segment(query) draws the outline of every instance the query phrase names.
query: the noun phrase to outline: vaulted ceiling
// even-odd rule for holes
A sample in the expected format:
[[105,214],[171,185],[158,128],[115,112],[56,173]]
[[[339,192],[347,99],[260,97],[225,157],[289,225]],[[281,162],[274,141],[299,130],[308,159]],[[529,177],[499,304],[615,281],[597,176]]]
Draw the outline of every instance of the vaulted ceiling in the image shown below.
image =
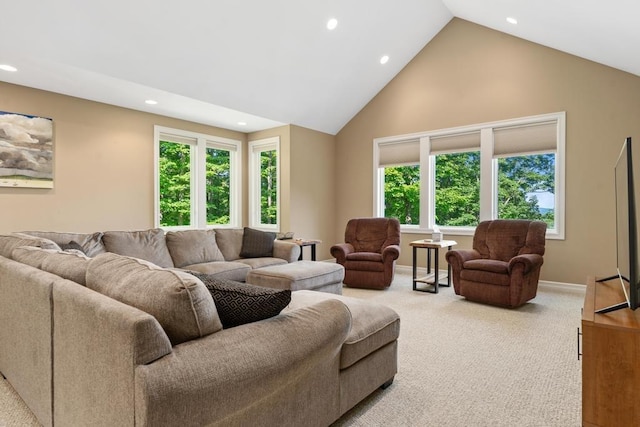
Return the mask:
[[[633,0],[350,0],[303,1],[297,0],[187,0],[183,1],[151,0],[92,2],[84,0],[28,1],[0,0],[0,63],[15,66],[18,72],[0,71],[0,80],[101,102],[245,132],[259,130],[290,123],[334,135],[389,82],[454,16],[640,76],[640,2]],[[329,30],[326,24],[331,17],[339,21],[335,29]],[[390,57],[386,65],[379,62],[383,55]],[[156,105],[145,104],[145,99],[158,101]],[[517,19],[517,25],[507,22],[508,17]]]

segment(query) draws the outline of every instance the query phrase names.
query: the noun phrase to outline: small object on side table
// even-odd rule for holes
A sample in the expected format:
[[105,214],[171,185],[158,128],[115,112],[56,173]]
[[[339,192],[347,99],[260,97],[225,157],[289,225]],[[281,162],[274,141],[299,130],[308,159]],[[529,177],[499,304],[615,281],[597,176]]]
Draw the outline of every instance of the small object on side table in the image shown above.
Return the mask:
[[[439,269],[439,248],[448,248],[449,251],[453,246],[457,245],[457,242],[452,240],[446,240],[434,241],[431,239],[424,239],[411,242],[410,245],[413,249],[413,290],[417,291],[433,293],[438,293],[440,284]],[[419,278],[417,276],[417,248],[422,248],[427,249],[427,276]],[[430,281],[431,277],[431,251],[433,249],[435,258],[434,267],[433,281]],[[451,266],[448,264],[447,283],[440,286],[451,286]],[[417,288],[417,282],[430,284],[431,288]]]
[[292,242],[300,246],[300,254],[298,260],[303,260],[303,250],[305,246],[311,246],[311,260],[316,262],[316,245],[322,243],[322,240],[313,239],[297,238]]

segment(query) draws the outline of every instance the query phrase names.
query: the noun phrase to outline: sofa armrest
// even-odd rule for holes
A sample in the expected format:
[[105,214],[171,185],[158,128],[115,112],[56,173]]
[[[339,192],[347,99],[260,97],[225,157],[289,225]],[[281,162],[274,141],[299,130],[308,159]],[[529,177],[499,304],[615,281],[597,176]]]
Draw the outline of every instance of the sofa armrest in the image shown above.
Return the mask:
[[400,246],[398,245],[389,245],[384,248],[382,252],[382,256],[384,264],[392,262],[398,258],[400,254]]
[[284,313],[272,318],[224,330],[202,338],[175,346],[173,353],[148,365],[136,367],[136,425],[179,425],[188,418],[190,425],[267,425],[306,425],[309,421],[305,408],[313,407],[318,417],[313,424],[328,425],[339,416],[336,404],[339,399],[339,364],[341,347],[351,327],[351,315],[346,306],[338,300],[326,300],[313,305]]
[[70,281],[54,282],[52,293],[53,309],[54,423],[58,425],[135,425],[134,386],[135,366],[153,361],[172,352],[170,340],[154,317],[136,308],[122,303]]
[[337,263],[344,265],[347,255],[355,251],[354,247],[348,243],[339,243],[341,244],[336,244],[331,247],[330,250],[331,255],[335,258]]
[[510,275],[518,267],[522,267],[522,274],[525,275],[534,270],[540,267],[543,263],[543,256],[536,254],[522,254],[524,255],[519,255],[511,259],[508,266],[508,270]]
[[273,257],[283,259],[290,263],[297,261],[299,257],[301,249],[300,246],[292,242],[280,240],[275,240],[273,248]]

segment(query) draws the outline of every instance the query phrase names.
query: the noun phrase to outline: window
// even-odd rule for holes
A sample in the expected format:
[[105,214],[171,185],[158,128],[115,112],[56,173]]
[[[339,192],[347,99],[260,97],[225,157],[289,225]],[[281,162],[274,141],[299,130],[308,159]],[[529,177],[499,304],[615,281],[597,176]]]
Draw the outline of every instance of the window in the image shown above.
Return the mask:
[[430,210],[426,219],[427,223],[431,223],[441,227],[474,227],[479,223],[480,207],[480,153],[481,139],[479,131],[432,136],[425,141],[425,151],[431,155],[432,160],[428,162],[428,166],[432,173],[434,183],[433,188],[433,203],[429,203],[436,210]]
[[193,186],[191,173],[193,160],[192,145],[188,142],[174,142],[167,140],[159,140],[159,158],[158,162],[159,172],[159,186],[160,226],[190,226],[192,222],[192,192]]
[[249,163],[249,210],[250,226],[255,228],[279,231],[280,181],[279,176],[279,138],[275,137],[256,141],[249,141],[249,150],[250,154]]
[[565,113],[550,114],[423,133],[374,139],[374,215],[399,218],[404,232],[430,232],[437,227],[448,234],[472,234],[475,227],[482,220],[501,218],[542,220],[548,224],[547,237],[564,239],[564,155]]
[[156,151],[155,156],[156,173],[156,226],[167,228],[204,228],[208,226],[241,226],[241,187],[240,178],[241,168],[240,141],[155,126]]

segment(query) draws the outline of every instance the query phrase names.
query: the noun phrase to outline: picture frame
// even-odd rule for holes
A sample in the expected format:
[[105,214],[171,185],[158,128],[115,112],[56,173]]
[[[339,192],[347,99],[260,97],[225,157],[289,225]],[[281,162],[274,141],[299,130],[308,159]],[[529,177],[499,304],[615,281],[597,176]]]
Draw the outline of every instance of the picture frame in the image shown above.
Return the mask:
[[18,113],[0,111],[0,187],[36,188],[47,189],[53,188],[54,144],[53,137],[53,119]]

